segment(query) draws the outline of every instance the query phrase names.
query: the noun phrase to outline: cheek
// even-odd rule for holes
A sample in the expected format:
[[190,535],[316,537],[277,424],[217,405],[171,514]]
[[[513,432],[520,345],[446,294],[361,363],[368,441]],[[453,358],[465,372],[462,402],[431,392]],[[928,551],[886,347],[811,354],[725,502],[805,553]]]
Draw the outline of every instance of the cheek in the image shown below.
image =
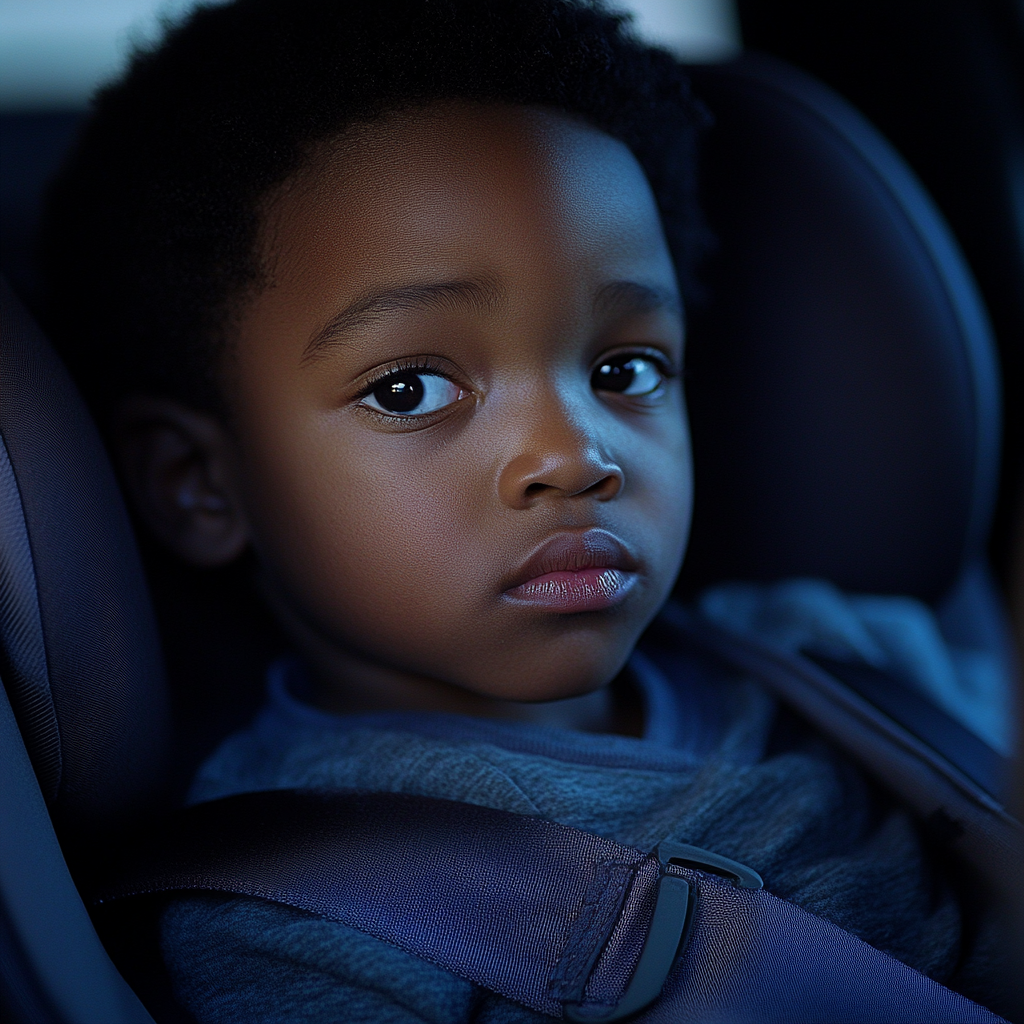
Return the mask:
[[259,507],[268,510],[254,528],[259,553],[299,606],[333,633],[358,638],[385,631],[387,622],[403,620],[412,634],[438,626],[438,613],[454,618],[475,596],[474,580],[466,576],[467,555],[480,540],[477,518],[485,502],[473,494],[464,463],[456,479],[450,460],[412,436],[371,435],[338,427],[336,419],[329,416],[305,425],[293,442],[265,455],[253,476],[261,490]]
[[689,436],[685,415],[681,413],[678,421],[656,436],[648,436],[635,448],[636,456],[633,462],[633,492],[642,517],[647,550],[658,554],[652,558],[652,573],[662,600],[667,596],[679,572],[688,539],[693,510],[693,474]]

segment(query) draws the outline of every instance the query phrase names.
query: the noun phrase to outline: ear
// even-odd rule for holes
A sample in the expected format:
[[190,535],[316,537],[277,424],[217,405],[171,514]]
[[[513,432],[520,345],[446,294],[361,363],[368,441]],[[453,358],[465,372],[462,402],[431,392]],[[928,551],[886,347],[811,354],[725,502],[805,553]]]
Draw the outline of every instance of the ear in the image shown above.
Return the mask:
[[181,557],[195,565],[212,566],[227,564],[241,554],[249,542],[249,528],[242,506],[237,453],[227,430],[213,417],[166,399],[140,396],[124,401],[114,417],[112,442],[125,484],[142,519],[159,538]]

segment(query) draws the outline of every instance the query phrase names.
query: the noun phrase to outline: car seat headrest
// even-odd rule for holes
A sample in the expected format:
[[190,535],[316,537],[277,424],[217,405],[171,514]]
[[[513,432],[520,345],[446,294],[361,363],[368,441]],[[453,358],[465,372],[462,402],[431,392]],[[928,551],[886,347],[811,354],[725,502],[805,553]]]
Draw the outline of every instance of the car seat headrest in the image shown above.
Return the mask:
[[681,583],[685,593],[724,579],[771,580],[794,576],[821,576],[851,591],[913,595],[934,603],[955,584],[968,559],[983,553],[995,496],[1000,427],[999,386],[992,338],[978,294],[950,233],[919,183],[891,147],[860,115],[824,86],[774,59],[755,56],[715,68],[693,69],[694,88],[715,117],[702,155],[703,205],[719,246],[705,273],[709,301],[692,315],[686,376],[694,445],[696,493],[693,532]]
[[169,717],[156,629],[130,525],[104,447],[82,401],[61,362],[4,282],[0,284],[0,678],[9,696],[44,794],[58,821],[74,826],[102,823],[130,813],[160,784]]

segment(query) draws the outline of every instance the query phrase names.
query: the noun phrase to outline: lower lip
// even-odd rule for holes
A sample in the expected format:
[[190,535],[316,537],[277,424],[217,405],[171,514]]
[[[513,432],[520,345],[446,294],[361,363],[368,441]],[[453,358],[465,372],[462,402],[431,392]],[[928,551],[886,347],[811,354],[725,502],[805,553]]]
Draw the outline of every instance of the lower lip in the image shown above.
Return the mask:
[[544,610],[567,613],[605,610],[621,603],[629,593],[636,581],[635,573],[607,567],[577,571],[561,571],[544,574],[505,592],[506,596],[520,603]]

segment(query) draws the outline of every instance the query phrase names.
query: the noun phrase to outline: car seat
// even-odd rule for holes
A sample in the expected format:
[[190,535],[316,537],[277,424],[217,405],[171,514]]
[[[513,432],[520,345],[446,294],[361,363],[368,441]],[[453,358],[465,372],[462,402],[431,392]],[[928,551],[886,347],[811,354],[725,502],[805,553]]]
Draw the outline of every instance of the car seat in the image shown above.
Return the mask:
[[[1010,672],[1008,635],[983,557],[998,468],[999,413],[997,371],[984,311],[956,245],[920,186],[882,138],[838,97],[800,73],[767,59],[746,58],[730,66],[694,70],[695,88],[716,117],[704,153],[703,199],[719,248],[707,271],[708,302],[692,316],[688,385],[695,453],[697,499],[693,537],[679,588],[684,597],[723,578],[765,580],[812,574],[861,592],[917,595],[933,607],[949,640],[1000,652]],[[6,286],[0,323],[0,816],[0,996],[6,1020],[152,1022],[99,943],[71,877],[101,838],[160,807],[161,778],[168,753],[166,694],[153,619],[129,524],[99,438],[59,360]],[[152,1005],[161,1019],[174,1009]]]

